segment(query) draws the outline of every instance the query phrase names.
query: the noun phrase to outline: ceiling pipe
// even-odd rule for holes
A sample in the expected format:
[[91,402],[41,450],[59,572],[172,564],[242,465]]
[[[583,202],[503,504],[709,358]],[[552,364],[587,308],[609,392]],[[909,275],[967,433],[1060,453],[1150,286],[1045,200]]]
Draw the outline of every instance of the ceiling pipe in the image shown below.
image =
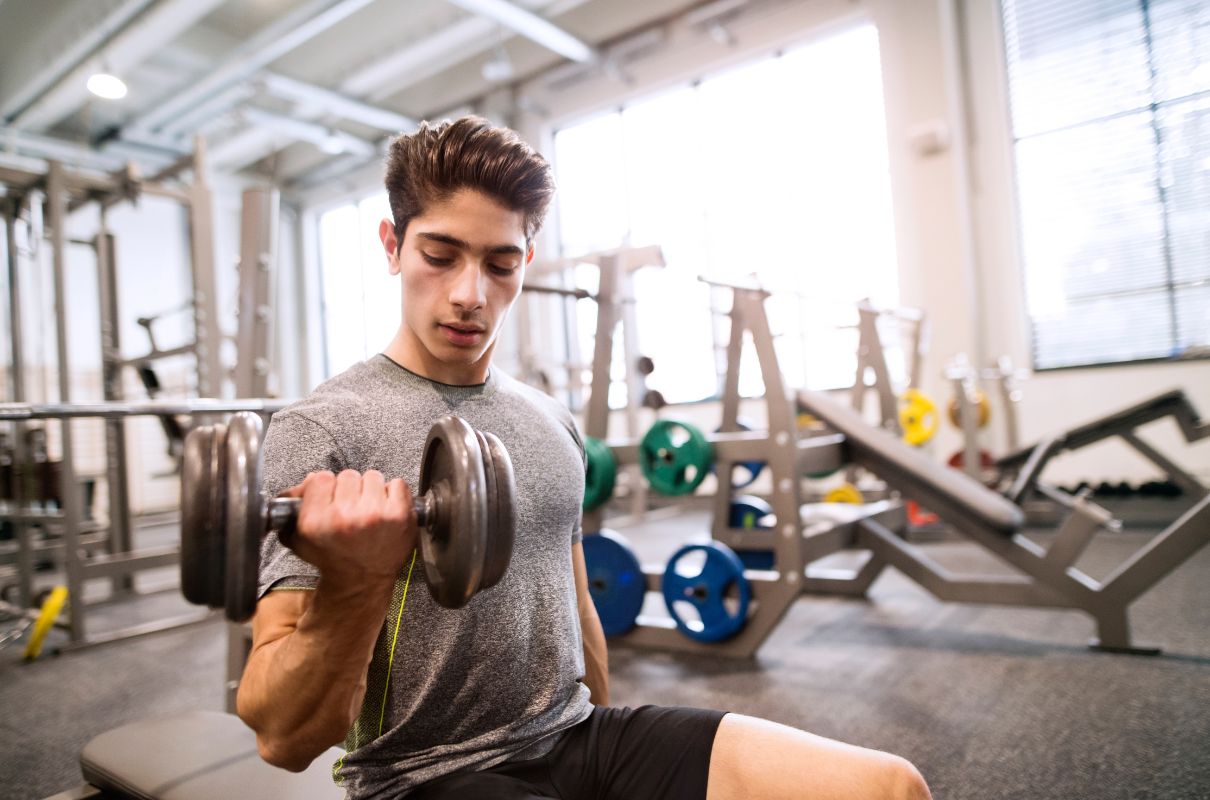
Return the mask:
[[278,114],[257,108],[248,107],[241,110],[238,114],[251,125],[268,129],[297,140],[310,142],[329,154],[351,154],[369,157],[376,155],[378,151],[375,144],[346,132],[296,118]]
[[[419,41],[390,52],[347,77],[339,87],[343,93],[373,101],[381,101],[472,57],[488,51],[499,42],[499,26],[486,17],[470,16],[437,31]],[[540,9],[550,17],[555,17],[584,4],[587,0],[559,0]]]
[[311,0],[268,26],[238,47],[230,58],[209,74],[136,119],[128,127],[137,131],[155,131],[203,100],[233,84],[248,77],[370,4],[374,0]]
[[601,55],[590,45],[546,19],[506,0],[447,0],[463,9],[488,19],[570,60],[581,63],[598,63]]
[[[98,45],[90,56],[55,84],[53,88],[41,95],[13,118],[12,125],[25,129],[44,130],[80,108],[90,97],[86,85],[87,77],[104,62],[109,70],[119,74],[129,71],[155,53],[221,4],[225,0],[163,0],[107,41]],[[103,52],[103,59],[94,56]]]
[[265,73],[259,78],[259,82],[269,94],[306,106],[315,106],[323,112],[387,132],[396,133],[407,130],[414,130],[418,125],[417,121],[405,115],[356,100],[343,94],[275,73]]

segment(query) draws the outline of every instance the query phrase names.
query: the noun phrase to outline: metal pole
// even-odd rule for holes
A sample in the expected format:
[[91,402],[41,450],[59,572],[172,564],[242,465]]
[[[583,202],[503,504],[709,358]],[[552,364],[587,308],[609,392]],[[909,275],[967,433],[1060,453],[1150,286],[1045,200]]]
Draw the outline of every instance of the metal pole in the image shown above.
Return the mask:
[[222,393],[223,379],[221,368],[221,331],[219,326],[213,239],[212,197],[206,183],[204,142],[199,136],[195,143],[193,182],[188,191],[189,199],[188,208],[191,255],[197,372],[197,394],[202,397],[218,397]]
[[[13,203],[5,215],[10,311],[11,382],[10,395],[13,402],[25,402],[23,334],[21,312],[20,276],[16,238],[16,219],[21,205]],[[32,577],[34,569],[32,531],[26,523],[17,520],[12,523],[18,546],[18,591],[22,607],[32,607],[34,598]],[[25,425],[18,420],[14,425],[13,462],[13,502],[16,509],[21,510],[27,501],[25,494],[26,480],[23,472],[30,467],[25,441]]]
[[[64,546],[64,566],[70,599],[69,608],[70,635],[73,642],[85,640],[85,625],[82,570],[79,548],[79,532],[82,515],[80,494],[73,461],[71,421],[65,418],[61,423],[61,467],[60,492],[62,497],[64,516],[63,534]],[[53,271],[55,298],[59,399],[63,403],[70,402],[70,370],[66,299],[66,210],[67,192],[62,165],[52,160],[48,168],[47,191],[53,252]]]
[[241,220],[241,250],[239,272],[239,313],[236,345],[235,386],[236,397],[259,397],[267,394],[270,371],[269,353],[271,308],[268,301],[272,271],[276,261],[279,215],[279,193],[272,189],[250,189],[243,192]]
[[[100,228],[94,243],[97,259],[101,338],[103,396],[106,401],[123,401],[121,346],[114,238],[107,230],[107,210],[103,204],[100,209]],[[124,419],[111,417],[104,422],[107,460],[106,473],[109,524],[108,553],[116,555],[133,551],[133,533],[131,522],[128,466]],[[128,575],[115,576],[113,588],[116,593],[134,589],[133,577]]]

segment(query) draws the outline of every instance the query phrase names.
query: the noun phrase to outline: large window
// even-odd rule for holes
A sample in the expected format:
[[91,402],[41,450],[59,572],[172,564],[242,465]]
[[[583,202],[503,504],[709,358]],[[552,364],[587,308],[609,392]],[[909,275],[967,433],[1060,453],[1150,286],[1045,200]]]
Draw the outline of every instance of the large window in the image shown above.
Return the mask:
[[1003,6],[1028,309],[1032,324],[1034,364],[1038,369],[1204,355],[1210,342],[1210,0],[1004,0]]
[[[868,296],[880,305],[896,305],[898,288],[878,39],[874,27],[865,25],[579,122],[556,132],[554,157],[559,186],[560,233],[564,253],[568,256],[625,245],[661,244],[668,267],[637,273],[636,306],[641,347],[657,366],[649,381],[673,403],[715,396],[719,379],[715,348],[726,344],[725,313],[730,296],[697,281],[699,275],[731,282],[758,282],[776,294],[768,304],[783,370],[789,383],[824,388],[852,384],[857,365],[855,331],[841,327],[856,320],[855,301]],[[754,356],[745,356],[740,390],[748,396],[762,391]],[[592,353],[589,327],[581,351]]]
[[325,350],[325,373],[330,376],[385,349],[398,329],[401,313],[400,285],[397,276],[390,276],[378,235],[379,221],[391,216],[385,191],[322,213],[319,224],[319,239]]

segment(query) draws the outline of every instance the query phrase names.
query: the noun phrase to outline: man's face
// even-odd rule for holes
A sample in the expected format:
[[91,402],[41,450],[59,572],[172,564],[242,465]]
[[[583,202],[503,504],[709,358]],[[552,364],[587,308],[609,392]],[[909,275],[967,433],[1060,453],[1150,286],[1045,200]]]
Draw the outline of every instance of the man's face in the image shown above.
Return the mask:
[[436,203],[408,223],[401,249],[389,220],[381,222],[380,234],[392,274],[401,275],[403,318],[402,326],[388,354],[413,371],[440,382],[465,385],[484,382],[499,328],[520,292],[525,266],[534,256],[525,239],[523,215],[474,190],[461,190],[444,202]]

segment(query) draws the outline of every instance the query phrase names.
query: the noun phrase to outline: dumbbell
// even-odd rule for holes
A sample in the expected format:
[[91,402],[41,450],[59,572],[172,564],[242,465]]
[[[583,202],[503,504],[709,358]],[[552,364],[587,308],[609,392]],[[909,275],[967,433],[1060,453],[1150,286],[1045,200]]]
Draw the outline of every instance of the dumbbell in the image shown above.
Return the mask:
[[[234,415],[228,423],[196,427],[185,439],[181,472],[182,539],[180,560],[182,593],[190,603],[224,609],[228,619],[241,622],[252,616],[256,606],[261,540],[272,531],[288,542],[297,522],[301,498],[263,498],[262,489],[264,425],[259,415],[245,412]],[[493,586],[504,576],[511,558],[514,536],[514,474],[508,453],[496,435],[475,430],[463,420],[451,415],[440,418],[429,431],[422,455],[419,489],[414,505],[422,565],[431,594],[438,604],[450,608],[463,607],[477,591]]]

